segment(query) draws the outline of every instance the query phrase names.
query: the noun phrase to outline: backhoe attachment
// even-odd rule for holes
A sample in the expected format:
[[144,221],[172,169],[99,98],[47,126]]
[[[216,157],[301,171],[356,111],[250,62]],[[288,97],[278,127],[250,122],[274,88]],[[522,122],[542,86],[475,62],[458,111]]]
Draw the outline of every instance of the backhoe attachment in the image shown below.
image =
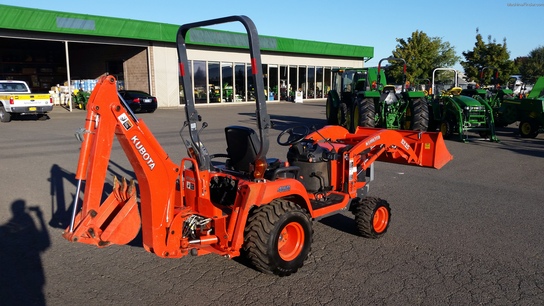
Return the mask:
[[[100,247],[116,244],[126,244],[136,237],[142,227],[142,242],[146,249],[162,252],[165,244],[165,236],[168,232],[166,227],[153,226],[166,220],[169,224],[173,219],[176,207],[180,206],[181,197],[177,186],[179,179],[179,165],[174,164],[147,127],[143,120],[136,118],[126,103],[118,94],[116,79],[111,75],[101,77],[89,99],[85,126],[76,133],[77,138],[82,140],[78,165],[75,177],[78,181],[76,195],[74,200],[71,223],[62,236],[70,241],[96,245]],[[114,137],[116,137],[133,169],[138,183],[138,194],[134,181],[128,182],[124,179],[113,178],[113,191],[105,198],[105,187]]]

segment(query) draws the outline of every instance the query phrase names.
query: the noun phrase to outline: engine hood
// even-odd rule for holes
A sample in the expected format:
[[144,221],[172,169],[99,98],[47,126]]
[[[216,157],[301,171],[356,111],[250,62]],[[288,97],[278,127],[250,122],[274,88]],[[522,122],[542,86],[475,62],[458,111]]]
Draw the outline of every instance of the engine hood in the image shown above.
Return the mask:
[[464,107],[470,107],[481,106],[481,103],[477,100],[473,98],[466,96],[458,95],[460,96],[455,96],[451,97],[459,106]]

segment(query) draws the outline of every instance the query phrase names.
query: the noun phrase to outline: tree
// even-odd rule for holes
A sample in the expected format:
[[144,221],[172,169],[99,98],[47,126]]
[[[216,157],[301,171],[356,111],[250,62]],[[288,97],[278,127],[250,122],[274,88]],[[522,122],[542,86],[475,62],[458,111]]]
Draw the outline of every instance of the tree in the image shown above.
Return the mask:
[[[455,48],[451,46],[449,42],[443,42],[440,37],[430,37],[422,31],[416,30],[408,39],[396,38],[397,44],[396,49],[392,52],[392,56],[396,58],[403,58],[407,63],[407,80],[413,83],[418,79],[431,79],[433,69],[439,67],[451,67],[461,58],[456,55]],[[390,68],[387,72],[387,76],[399,80],[402,74],[402,63],[398,62],[390,62]]]
[[544,76],[544,47],[541,46],[532,50],[527,57],[524,57],[523,60],[520,60],[519,70],[522,76],[523,82],[530,83],[534,83],[539,76]]
[[[504,38],[502,44],[497,43],[491,36],[488,36],[488,43],[484,42],[481,35],[477,30],[476,41],[473,50],[464,52],[462,53],[465,58],[465,61],[461,61],[461,65],[464,69],[466,81],[474,81],[484,83],[480,85],[491,84],[491,79],[493,75],[493,71],[496,70],[499,74],[498,79],[494,81],[500,84],[506,84],[511,74],[515,73],[515,66],[513,61],[508,58],[511,58],[507,49],[506,38]],[[483,80],[480,80],[481,75],[479,74],[484,70]]]

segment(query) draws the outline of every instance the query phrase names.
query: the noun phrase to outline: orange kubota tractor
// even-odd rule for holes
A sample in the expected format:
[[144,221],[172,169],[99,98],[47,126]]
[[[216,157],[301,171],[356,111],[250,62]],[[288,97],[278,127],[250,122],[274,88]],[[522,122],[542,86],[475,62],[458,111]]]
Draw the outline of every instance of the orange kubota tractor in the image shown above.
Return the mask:
[[[188,67],[185,39],[189,29],[236,21],[241,22],[247,30],[256,100],[258,133],[249,127],[231,126],[224,128],[227,144],[226,154],[210,154],[198,136],[207,125],[199,116],[192,95],[186,95],[186,119],[180,133],[188,154],[178,165],[170,159],[143,121],[137,118],[117,92],[114,76],[103,76],[89,98],[85,127],[76,133],[82,141],[77,172],[77,196],[84,188],[82,205],[78,197],[74,200],[72,222],[63,235],[67,240],[104,247],[115,244],[126,244],[135,238],[141,229],[144,249],[161,257],[172,258],[213,253],[229,258],[245,255],[259,270],[283,276],[296,272],[302,266],[310,251],[313,233],[312,220],[345,210],[353,211],[356,226],[363,237],[379,238],[387,231],[390,219],[390,207],[386,200],[367,196],[368,184],[373,178],[373,164],[376,160],[429,167],[440,168],[452,159],[439,133],[363,128],[357,128],[353,134],[341,126],[326,126],[318,130],[298,126],[282,131],[277,138],[279,144],[288,146],[287,161],[266,157],[269,146],[268,134],[271,124],[267,110],[257,29],[251,20],[244,16],[233,16],[182,25],[177,34],[178,55],[183,88],[187,94],[193,92]],[[140,200],[138,205],[135,183],[114,178],[112,193],[102,202],[102,197],[114,135],[125,152],[136,174]]]

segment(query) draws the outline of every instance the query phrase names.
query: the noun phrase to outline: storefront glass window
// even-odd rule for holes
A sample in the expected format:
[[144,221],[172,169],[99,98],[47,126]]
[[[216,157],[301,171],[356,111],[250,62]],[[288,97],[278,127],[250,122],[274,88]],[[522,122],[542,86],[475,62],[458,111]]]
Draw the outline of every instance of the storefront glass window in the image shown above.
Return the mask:
[[290,100],[290,101],[294,101],[295,95],[295,91],[299,90],[298,89],[298,71],[296,66],[289,66],[289,81],[288,79],[289,86],[288,91],[289,89],[291,99]]
[[303,98],[306,98],[307,96],[307,71],[306,66],[299,66],[298,71],[298,87],[297,85],[298,90],[303,92]]
[[279,99],[278,92],[278,80],[279,76],[278,71],[278,66],[276,65],[268,65],[269,72],[268,73],[268,79],[270,91],[269,92],[268,100],[277,100]]
[[331,90],[331,78],[332,76],[330,67],[325,67],[324,72],[324,95],[327,95],[330,90]]
[[312,99],[315,98],[315,67],[313,66],[308,66],[307,72],[308,74],[308,82],[307,93],[306,98]]
[[245,101],[255,101],[255,90],[254,85],[252,72],[251,65],[247,65],[247,74],[246,72],[247,79],[247,96]]
[[195,103],[207,103],[207,86],[206,61],[193,61],[194,77],[194,87]]
[[316,67],[316,98],[322,98],[324,97],[323,90],[323,82],[324,82],[323,78],[324,76],[323,71],[323,67]]
[[290,96],[289,94],[288,73],[288,67],[286,66],[280,66],[279,73],[280,82],[279,87],[279,99],[283,101],[288,101]]
[[246,93],[245,87],[246,89],[245,80],[246,82],[245,71],[245,64],[243,63],[236,63],[235,66],[234,92],[235,93],[234,100],[236,102],[246,101],[245,100]]
[[232,63],[221,63],[222,71],[222,101],[225,102],[233,102],[234,98],[233,75],[233,67]]
[[268,99],[269,88],[268,77],[268,65],[266,64],[262,64],[263,81],[264,85],[264,94],[266,99]]
[[209,103],[214,103],[221,102],[221,88],[220,79],[221,81],[220,74],[220,66],[219,62],[208,62],[208,85],[209,83],[208,93]]

